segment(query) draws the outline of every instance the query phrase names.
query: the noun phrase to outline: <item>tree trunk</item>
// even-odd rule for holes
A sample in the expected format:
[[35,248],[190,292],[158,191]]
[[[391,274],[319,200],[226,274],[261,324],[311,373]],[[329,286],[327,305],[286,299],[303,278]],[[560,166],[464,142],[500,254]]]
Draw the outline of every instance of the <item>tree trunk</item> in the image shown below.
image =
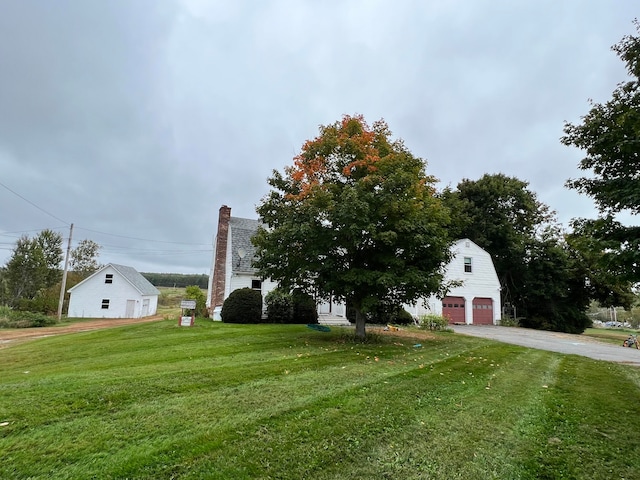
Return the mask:
[[361,311],[360,309],[356,309],[356,337],[364,341],[366,335],[365,328],[366,317]]

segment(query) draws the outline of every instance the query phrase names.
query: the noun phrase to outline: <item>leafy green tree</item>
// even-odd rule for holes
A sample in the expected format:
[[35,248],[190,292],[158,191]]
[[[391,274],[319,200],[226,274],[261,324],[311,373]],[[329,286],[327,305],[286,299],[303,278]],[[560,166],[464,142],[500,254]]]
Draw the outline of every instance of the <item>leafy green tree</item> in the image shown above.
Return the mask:
[[[590,298],[597,301],[602,307],[623,307],[628,310],[632,308],[638,298],[633,290],[634,284],[622,270],[618,261],[621,256],[626,256],[631,253],[626,251],[615,254],[615,261],[611,261],[617,243],[604,240],[600,232],[596,233],[597,229],[608,229],[614,227],[608,221],[601,219],[597,220],[573,219],[573,232],[566,236],[568,244],[584,268],[584,274],[588,288]],[[625,262],[633,262],[632,258],[628,258]]]
[[[611,48],[625,62],[630,80],[619,84],[608,102],[601,104],[591,102],[591,108],[579,124],[566,123],[561,141],[568,146],[573,146],[585,151],[586,155],[579,164],[579,169],[591,173],[584,177],[567,180],[566,186],[593,198],[599,210],[599,218],[592,220],[576,219],[572,225],[578,233],[596,238],[598,242],[593,245],[601,259],[601,267],[610,269],[631,282],[640,282],[640,226],[625,226],[615,219],[615,214],[626,211],[636,216],[640,211],[640,37],[628,35]],[[636,31],[640,32],[640,23],[635,20]]]
[[0,306],[4,305],[8,305],[10,300],[9,293],[9,289],[7,277],[6,268],[4,267],[0,267]]
[[344,116],[342,120],[320,128],[320,135],[305,143],[300,154],[295,157],[293,165],[285,168],[283,173],[274,171],[268,182],[272,189],[256,209],[267,228],[260,228],[253,240],[257,248],[256,266],[262,275],[277,280],[287,291],[297,288],[321,298],[333,297],[344,301],[356,311],[356,336],[365,338],[365,313],[374,309],[381,302],[402,304],[443,290],[443,267],[450,258],[450,240],[447,231],[448,211],[434,194],[435,178],[426,174],[424,161],[412,155],[400,140],[392,140],[390,131],[385,121],[378,121],[370,127],[361,116]]
[[590,301],[590,285],[585,281],[587,269],[578,251],[572,249],[556,231],[549,229],[530,244],[524,272],[524,283],[521,296],[524,316],[519,323],[525,327],[572,333],[581,333],[592,323],[586,314]]
[[62,235],[49,229],[44,229],[33,239],[41,250],[44,258],[44,262],[46,270],[45,279],[45,287],[50,287],[60,280],[61,272],[60,265],[63,259],[62,241],[63,243]]
[[39,292],[56,284],[59,280],[61,275],[60,264],[63,258],[62,247],[62,236],[50,230],[44,230],[32,239],[25,235],[17,241],[11,257],[6,265],[5,272],[10,304],[17,305],[20,300],[33,300]]
[[100,245],[93,241],[88,239],[84,239],[78,243],[77,247],[70,252],[70,270],[78,274],[82,279],[86,278],[100,268],[97,258],[99,255]]

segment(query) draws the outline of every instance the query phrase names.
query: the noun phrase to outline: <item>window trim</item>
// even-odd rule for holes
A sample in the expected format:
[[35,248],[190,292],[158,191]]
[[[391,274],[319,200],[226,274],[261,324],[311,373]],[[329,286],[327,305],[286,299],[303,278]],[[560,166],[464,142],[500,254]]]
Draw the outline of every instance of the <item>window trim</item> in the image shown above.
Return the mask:
[[108,273],[106,274],[105,275],[105,284],[112,284],[113,282],[113,274]]
[[110,299],[102,299],[101,309],[109,309],[110,301]]
[[473,266],[472,257],[467,257],[465,256],[463,262],[464,260],[464,273],[473,273],[473,269],[472,264]]

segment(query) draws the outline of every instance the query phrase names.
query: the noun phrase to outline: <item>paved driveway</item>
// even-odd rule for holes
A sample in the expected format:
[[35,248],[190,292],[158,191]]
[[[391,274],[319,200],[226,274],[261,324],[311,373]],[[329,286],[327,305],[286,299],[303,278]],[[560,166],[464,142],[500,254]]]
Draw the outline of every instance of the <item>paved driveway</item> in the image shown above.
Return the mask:
[[489,326],[458,325],[452,326],[454,331],[461,334],[491,339],[502,342],[567,354],[575,354],[596,359],[631,365],[640,367],[640,350],[633,348],[625,348],[620,345],[606,343],[586,336],[513,327]]

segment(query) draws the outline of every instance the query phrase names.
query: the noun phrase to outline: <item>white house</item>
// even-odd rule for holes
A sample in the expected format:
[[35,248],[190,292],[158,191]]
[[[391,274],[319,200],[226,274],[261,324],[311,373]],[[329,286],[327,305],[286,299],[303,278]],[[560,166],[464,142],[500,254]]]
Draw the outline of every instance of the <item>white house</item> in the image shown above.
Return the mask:
[[223,205],[220,209],[216,241],[214,246],[213,263],[210,273],[207,300],[207,306],[212,312],[214,320],[220,320],[220,312],[224,301],[234,290],[247,287],[262,292],[263,300],[267,293],[276,288],[277,284],[269,280],[262,280],[252,266],[252,262],[255,257],[255,249],[250,239],[256,232],[260,224],[259,220],[231,217],[231,208]]
[[[439,299],[432,297],[420,300],[412,305],[404,305],[405,309],[415,317],[431,313],[448,317],[451,323],[484,324],[498,324],[501,318],[500,311],[500,285],[490,254],[468,239],[463,239],[455,242],[452,247],[453,258],[445,268],[445,281],[458,280],[462,285],[450,290],[445,298]],[[233,290],[246,287],[260,290],[263,297],[278,284],[270,280],[261,280],[256,271],[251,265],[255,255],[255,249],[250,240],[257,230],[260,224],[258,220],[231,217],[231,207],[221,206],[219,213],[218,228],[208,289],[207,306],[213,310],[213,319],[220,320],[219,315],[223,302]],[[318,305],[319,320],[341,318],[346,320],[346,308],[342,302],[324,302]]]
[[114,264],[108,264],[84,280],[68,290],[70,297],[68,312],[68,317],[93,318],[140,318],[156,314],[158,301],[159,290],[132,267]]

